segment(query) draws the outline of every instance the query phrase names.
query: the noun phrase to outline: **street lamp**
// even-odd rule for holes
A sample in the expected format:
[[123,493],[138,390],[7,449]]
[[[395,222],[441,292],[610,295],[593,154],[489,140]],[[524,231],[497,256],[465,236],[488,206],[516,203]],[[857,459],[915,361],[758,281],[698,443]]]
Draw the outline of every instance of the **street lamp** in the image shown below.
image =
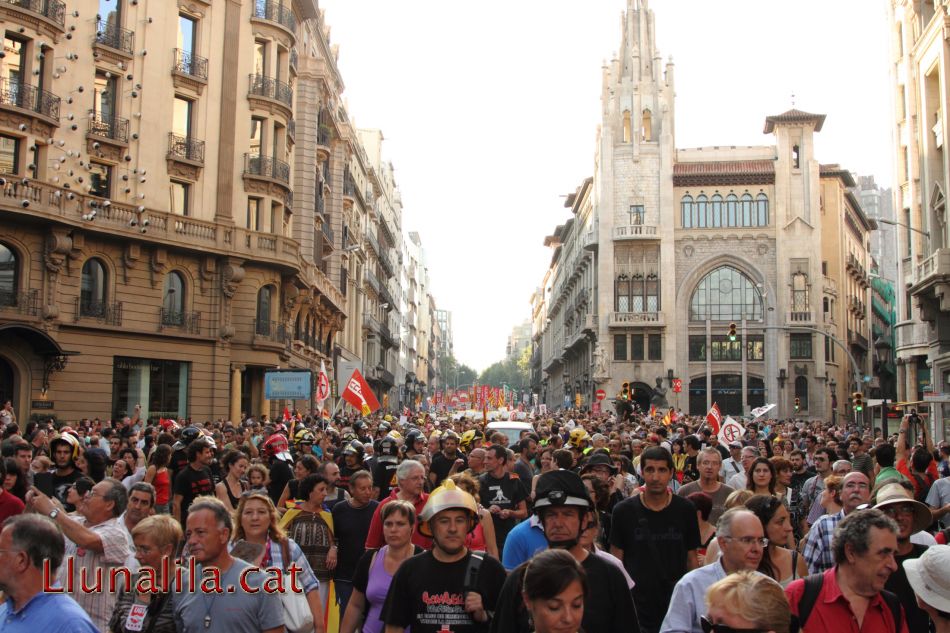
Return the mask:
[[833,427],[836,422],[836,413],[837,403],[836,390],[837,384],[833,376],[829,381],[829,386],[831,393],[832,419]]

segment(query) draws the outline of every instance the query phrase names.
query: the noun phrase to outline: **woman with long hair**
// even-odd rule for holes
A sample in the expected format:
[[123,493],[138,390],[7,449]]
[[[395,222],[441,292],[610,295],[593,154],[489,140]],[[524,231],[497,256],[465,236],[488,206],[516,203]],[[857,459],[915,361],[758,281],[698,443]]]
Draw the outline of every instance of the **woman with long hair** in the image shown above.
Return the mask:
[[767,494],[774,495],[776,488],[776,476],[775,467],[768,458],[762,457],[758,457],[751,465],[748,472],[747,483],[747,489],[751,491],[755,494]]
[[382,633],[385,627],[380,618],[392,579],[402,562],[423,551],[411,542],[416,519],[413,504],[403,500],[395,500],[383,505],[380,509],[385,545],[381,548],[367,550],[356,565],[353,581],[353,588],[340,629],[340,633],[353,633],[359,628],[364,633]]
[[786,547],[789,543],[794,544],[793,528],[789,512],[780,499],[770,495],[756,495],[746,502],[746,507],[758,517],[762,525],[765,536],[769,541],[757,570],[771,577],[785,587],[793,580],[808,574],[804,558],[793,548]]
[[221,461],[222,468],[226,473],[225,478],[215,486],[215,494],[232,512],[237,508],[241,495],[246,489],[246,483],[242,480],[249,464],[247,456],[242,452],[237,450],[229,450]]
[[[153,633],[176,633],[173,605],[169,593],[147,591],[139,592],[138,588],[143,580],[150,586],[161,588],[174,583],[176,570],[176,551],[182,536],[182,530],[177,520],[167,514],[150,516],[143,519],[133,528],[131,534],[135,549],[135,557],[140,566],[137,579],[133,582],[129,591],[120,583],[118,595],[108,628],[113,633],[130,633],[144,630]],[[140,620],[137,628],[128,628],[128,615],[135,604],[147,604],[144,619]],[[163,575],[166,569],[171,575],[167,579]]]
[[531,617],[535,633],[574,633],[580,631],[584,612],[584,603],[588,585],[585,571],[571,554],[564,550],[555,549],[541,551],[528,562],[524,575],[522,598]]
[[20,469],[15,459],[11,457],[3,458],[4,469],[6,474],[2,483],[3,489],[20,499],[21,501],[25,501],[25,496],[28,489],[26,476]]
[[772,444],[769,440],[765,439],[759,439],[757,445],[757,450],[760,457],[769,458],[773,457],[774,453]]
[[450,477],[457,487],[472,495],[478,505],[479,524],[475,528],[466,538],[466,547],[473,551],[486,553],[499,560],[500,558],[495,535],[493,519],[491,513],[478,502],[480,487],[479,481],[463,471]]
[[671,446],[674,468],[674,474],[675,478],[679,483],[683,482],[686,464],[687,455],[685,453],[684,443],[682,439],[675,439],[671,442]]
[[302,497],[298,494],[299,483],[307,476],[318,472],[320,465],[318,460],[312,455],[304,455],[298,459],[293,469],[294,475],[294,479],[288,481],[283,490],[277,504],[278,511],[281,515],[289,508],[293,507]]
[[792,499],[792,491],[791,487],[792,479],[792,467],[790,461],[781,456],[774,456],[770,460],[775,470],[775,475],[776,479],[774,495],[785,503],[786,507],[791,507]]
[[535,496],[535,491],[538,478],[541,474],[558,469],[554,459],[555,448],[551,446],[547,446],[539,451],[538,460],[540,467],[540,473],[533,476],[531,484],[531,499],[533,500]]
[[289,538],[278,523],[278,515],[271,499],[265,494],[252,491],[241,496],[234,514],[235,518],[235,530],[232,539],[232,552],[235,556],[244,557],[251,564],[263,569],[274,567],[285,570],[294,565],[300,570],[298,578],[305,594],[311,611],[316,633],[323,633],[326,629],[323,606],[317,580],[309,563],[301,548],[294,540]]
[[78,508],[87,494],[93,487],[95,483],[92,479],[86,476],[81,476],[69,486],[66,495],[66,503]]
[[171,481],[168,467],[172,454],[172,447],[166,444],[158,444],[149,458],[149,466],[142,481],[152,484],[156,490],[155,509],[156,514],[168,514],[171,495]]

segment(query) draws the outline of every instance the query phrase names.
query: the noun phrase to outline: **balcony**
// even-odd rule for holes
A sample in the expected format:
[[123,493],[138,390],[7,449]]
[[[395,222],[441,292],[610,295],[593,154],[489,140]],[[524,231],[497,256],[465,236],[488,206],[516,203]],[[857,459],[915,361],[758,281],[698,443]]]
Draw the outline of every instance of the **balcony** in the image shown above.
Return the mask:
[[378,296],[380,293],[380,284],[378,279],[372,271],[367,268],[365,271],[364,276],[365,280],[373,289]]
[[618,241],[627,240],[654,240],[659,239],[657,232],[657,227],[652,225],[634,224],[635,225],[615,226],[613,233],[613,239]]
[[255,319],[253,322],[253,337],[252,346],[256,348],[271,349],[285,349],[290,347],[291,343],[291,336],[285,324],[277,321]]
[[189,89],[201,95],[208,80],[208,60],[193,53],[182,49],[175,49],[174,65],[172,71],[173,80],[175,87]]
[[329,126],[322,123],[318,126],[317,137],[317,147],[318,159],[326,164],[331,154],[332,138],[332,128]]
[[7,12],[17,15],[21,20],[25,18],[32,26],[45,35],[52,37],[58,36],[65,32],[65,18],[66,8],[64,3],[59,0],[0,0],[0,14]]
[[170,328],[179,330],[185,334],[200,335],[201,326],[201,312],[181,312],[168,309],[162,306],[159,310],[159,322],[158,329],[160,332]]
[[383,252],[379,257],[379,263],[383,270],[388,276],[393,277],[396,275],[395,266],[393,262],[393,255],[391,251],[389,252]]
[[[188,167],[197,168],[203,166],[204,162],[205,143],[201,140],[196,139],[192,137],[179,135],[174,133],[169,133],[168,138],[168,145],[167,160],[182,164],[179,168],[179,172],[183,168]],[[190,177],[191,180],[197,180],[197,173],[189,174],[177,173],[176,175]]]
[[371,230],[366,232],[365,237],[365,242],[370,248],[377,257],[381,259],[380,246],[378,241],[376,237]]
[[792,311],[788,313],[788,323],[813,323],[813,312],[809,311]]
[[868,341],[867,337],[859,332],[854,331],[849,329],[847,335],[848,340],[849,344],[855,345],[861,348],[865,351],[869,349],[868,345]]
[[372,314],[368,313],[363,313],[363,329],[372,332],[379,332],[381,329],[381,324],[379,320],[375,318]]
[[596,229],[585,232],[580,238],[581,247],[586,250],[596,250],[598,247],[598,237]]
[[395,378],[392,372],[388,371],[383,366],[377,366],[377,375],[379,382],[391,386],[395,385]]
[[252,101],[252,106],[274,114],[278,113],[282,114],[288,123],[292,118],[293,98],[293,91],[287,83],[267,76],[256,74],[250,74],[248,98]]
[[[100,111],[88,110],[88,126],[86,136],[91,153],[104,155],[116,161],[120,160],[128,146],[129,120],[113,115],[105,115]],[[108,144],[109,148],[102,148],[103,143]]]
[[131,59],[133,55],[134,45],[134,32],[128,29],[121,28],[115,23],[111,21],[105,22],[100,19],[97,22],[97,32],[93,43],[95,47],[106,47],[118,55],[113,54],[108,56],[115,58],[112,61],[120,61],[123,59]]
[[918,322],[906,321],[895,326],[896,332],[896,344],[899,351],[906,350],[909,348],[921,347],[925,348],[929,346],[931,338],[930,328],[928,324]]
[[84,319],[94,319],[99,323],[114,326],[122,326],[122,320],[123,302],[117,302],[111,303],[105,302],[89,301],[83,302],[78,296],[75,300],[74,322],[77,323]]
[[23,316],[30,317],[38,317],[40,312],[39,307],[40,303],[38,290],[34,289],[21,292],[14,292],[0,291],[0,312],[4,313],[6,319],[10,313],[17,313]]
[[285,203],[289,205],[287,196],[290,192],[290,167],[287,163],[274,158],[255,154],[245,154],[244,176],[245,190],[249,193],[256,193],[269,195],[276,198],[284,197]]
[[389,347],[396,347],[399,345],[399,341],[394,337],[391,329],[386,322],[381,322],[380,336],[382,341]]
[[662,312],[610,312],[608,327],[614,328],[633,327],[656,326],[664,326]]
[[60,115],[60,98],[52,93],[24,83],[12,82],[4,77],[0,82],[0,106],[15,108],[18,113],[26,112],[31,115],[39,115],[45,122],[58,127]]
[[286,31],[293,37],[295,37],[297,22],[291,9],[289,0],[285,3],[281,1],[271,0],[255,0],[254,4],[252,20],[258,20],[277,25]]

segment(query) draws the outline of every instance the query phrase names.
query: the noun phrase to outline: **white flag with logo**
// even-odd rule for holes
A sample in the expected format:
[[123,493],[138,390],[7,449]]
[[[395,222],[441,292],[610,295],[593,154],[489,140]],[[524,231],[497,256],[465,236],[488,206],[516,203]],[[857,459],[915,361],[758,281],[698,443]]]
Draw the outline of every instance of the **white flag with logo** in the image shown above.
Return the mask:
[[727,416],[720,429],[718,436],[720,443],[727,444],[734,441],[742,441],[745,431],[744,427],[734,420],[731,416]]

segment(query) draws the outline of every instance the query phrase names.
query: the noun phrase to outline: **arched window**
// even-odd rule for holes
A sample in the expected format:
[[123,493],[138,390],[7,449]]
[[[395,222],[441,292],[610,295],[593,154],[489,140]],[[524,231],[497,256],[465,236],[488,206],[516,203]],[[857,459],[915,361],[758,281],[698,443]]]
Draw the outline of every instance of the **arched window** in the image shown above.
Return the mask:
[[303,312],[298,312],[297,318],[295,322],[294,337],[295,340],[303,340]]
[[258,293],[257,302],[256,334],[263,336],[269,336],[271,333],[271,313],[274,288],[270,284],[261,288]]
[[769,205],[767,196],[763,193],[759,193],[756,198],[757,220],[754,224],[758,226],[768,226],[769,222],[769,211],[768,207]]
[[164,285],[163,296],[163,324],[170,325],[182,325],[184,322],[185,300],[184,292],[185,288],[184,279],[180,273],[173,271],[166,276]]
[[800,400],[800,406],[801,410],[808,410],[808,379],[804,376],[798,376],[795,380],[795,397]]
[[711,225],[710,224],[707,217],[709,213],[709,208],[708,199],[705,194],[701,194],[697,197],[695,206],[696,216],[697,216],[694,225],[700,228],[705,228]]
[[641,140],[645,142],[652,142],[652,112],[648,109],[644,109],[642,113],[641,134]]
[[726,226],[730,227],[734,227],[738,226],[738,197],[734,194],[729,194],[726,199],[726,213],[727,215]]
[[0,306],[17,306],[18,278],[18,263],[16,253],[4,244],[0,243]]
[[690,228],[693,226],[691,217],[693,204],[693,198],[687,194],[681,200],[681,219],[683,228]]
[[615,309],[619,312],[630,312],[630,289],[631,285],[629,277],[625,274],[620,274],[615,281]]
[[106,275],[105,268],[100,260],[93,257],[84,263],[81,274],[80,309],[80,315],[99,317],[104,315],[106,298]]
[[632,139],[631,138],[631,115],[629,110],[623,112],[623,120],[622,141],[625,143],[630,143]]
[[305,338],[303,339],[307,345],[312,345],[313,341],[313,330],[311,316],[308,312],[305,319],[304,336]]
[[709,319],[715,321],[739,321],[744,318],[748,320],[759,320],[763,318],[763,307],[761,294],[755,283],[740,271],[730,266],[721,266],[708,273],[699,283],[693,293],[690,303],[690,321],[702,321]]
[[739,225],[745,227],[752,226],[753,206],[753,199],[751,195],[745,192],[741,198],[740,206],[741,210],[740,221]]
[[723,202],[722,196],[717,193],[712,196],[712,227],[721,227],[726,225],[722,220]]

